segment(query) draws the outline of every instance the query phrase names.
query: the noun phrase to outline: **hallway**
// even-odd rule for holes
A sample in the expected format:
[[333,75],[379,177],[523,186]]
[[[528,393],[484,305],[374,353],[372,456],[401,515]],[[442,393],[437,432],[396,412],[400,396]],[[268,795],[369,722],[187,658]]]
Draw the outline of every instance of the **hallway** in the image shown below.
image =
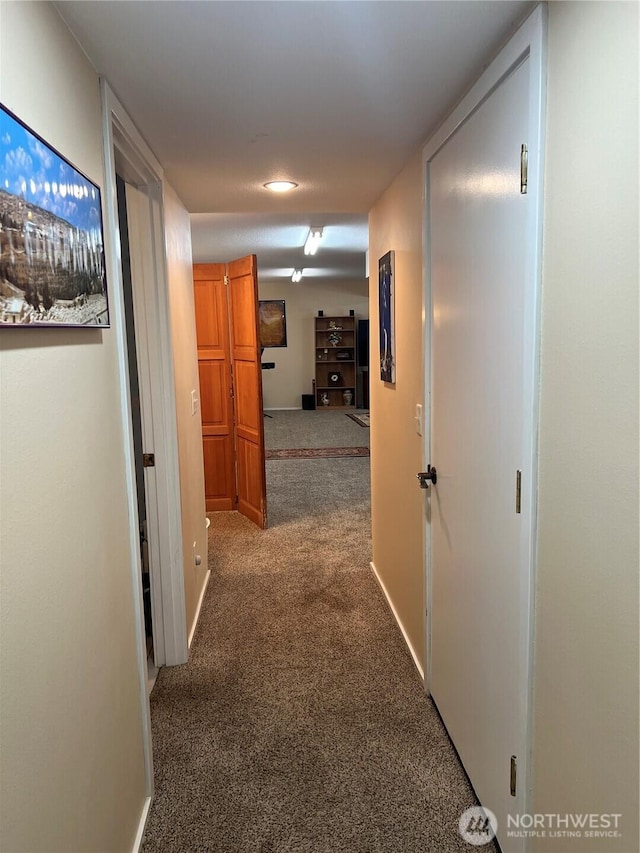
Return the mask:
[[[163,670],[151,697],[156,793],[145,837],[144,851],[217,851],[251,853],[259,851],[443,853],[469,849],[457,833],[458,817],[475,799],[436,712],[424,693],[410,656],[370,570],[369,458],[272,460],[267,462],[270,528],[262,532],[237,513],[213,514],[209,540],[209,558],[212,575],[188,665]],[[266,431],[271,448],[285,429],[302,446],[368,444],[368,432],[343,415],[276,412]]]

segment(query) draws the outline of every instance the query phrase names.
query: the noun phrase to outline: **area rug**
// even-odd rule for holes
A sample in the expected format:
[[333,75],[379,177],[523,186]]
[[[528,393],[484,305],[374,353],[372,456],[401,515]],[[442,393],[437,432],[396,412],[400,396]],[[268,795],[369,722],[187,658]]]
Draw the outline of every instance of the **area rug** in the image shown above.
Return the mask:
[[361,426],[368,428],[370,427],[370,415],[367,411],[366,413],[359,413],[357,414],[347,413],[347,417],[353,420]]
[[327,448],[306,448],[274,449],[266,451],[266,460],[287,459],[302,459],[325,458],[350,457],[368,457],[370,454],[368,447],[331,447]]

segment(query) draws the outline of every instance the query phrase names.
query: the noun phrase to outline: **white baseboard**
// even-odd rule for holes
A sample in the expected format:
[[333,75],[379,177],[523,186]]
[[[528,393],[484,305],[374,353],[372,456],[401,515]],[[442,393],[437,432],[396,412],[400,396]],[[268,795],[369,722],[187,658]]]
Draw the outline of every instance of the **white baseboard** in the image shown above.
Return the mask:
[[263,411],[300,411],[302,406],[295,406],[293,407],[264,407]]
[[370,562],[370,566],[375,577],[384,595],[386,601],[390,609],[401,632],[412,657],[414,663],[424,684],[424,671],[422,666],[401,620],[390,597],[385,585],[380,576],[373,562]]
[[198,622],[204,597],[210,577],[211,572],[208,569],[201,592],[195,614],[188,640],[188,648],[190,648]]
[[132,849],[132,853],[139,853],[141,848],[145,829],[152,801],[152,796],[147,796],[144,803],[139,822],[138,828]]

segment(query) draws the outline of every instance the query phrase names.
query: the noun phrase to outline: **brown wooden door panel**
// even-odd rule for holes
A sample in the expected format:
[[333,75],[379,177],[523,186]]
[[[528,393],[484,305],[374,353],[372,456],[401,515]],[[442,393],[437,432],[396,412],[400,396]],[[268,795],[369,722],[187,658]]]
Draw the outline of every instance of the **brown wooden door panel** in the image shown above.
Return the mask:
[[234,450],[233,415],[231,399],[231,368],[227,295],[225,280],[225,264],[197,264],[193,266],[196,319],[196,330],[198,354],[205,476],[206,511],[234,510],[236,496]]
[[202,427],[203,435],[222,435],[231,433],[231,400],[226,363],[217,361],[200,360],[198,365],[200,384]]
[[234,509],[235,497],[233,446],[228,436],[206,436],[203,440],[203,451],[205,471],[205,493],[206,511],[228,511]]
[[194,292],[196,316],[196,330],[198,351],[211,357],[224,358],[228,357],[228,337],[227,300],[224,281],[225,267],[221,264],[194,265]]
[[[205,474],[206,511],[237,509],[261,527],[266,527],[266,488],[262,399],[262,382],[258,334],[256,257],[250,256],[227,264],[195,264],[193,268]],[[232,398],[232,375],[234,394]]]
[[211,355],[221,357],[224,353],[224,342],[219,340],[217,324],[218,320],[218,309],[215,289],[212,282],[201,281],[194,283],[194,293],[196,316],[196,331],[198,351],[212,350]]
[[229,299],[231,323],[231,349],[234,384],[236,467],[238,506],[239,510],[261,527],[266,527],[266,487],[261,367],[258,330],[258,293],[256,256],[252,256],[228,263]]
[[261,427],[263,427],[263,414],[260,402],[260,396],[255,366],[253,363],[235,360],[236,391],[235,396],[236,431],[245,437],[259,443],[261,439]]
[[231,277],[233,306],[232,317],[232,329],[233,351],[234,360],[241,359],[254,363],[258,344],[258,328],[255,320],[257,315],[256,294],[254,287],[255,278],[250,274],[245,273]]
[[259,445],[255,442],[238,436],[236,448],[237,460],[238,494],[238,510],[260,527],[266,527],[266,508],[263,502],[263,482],[262,471],[264,471],[263,460]]

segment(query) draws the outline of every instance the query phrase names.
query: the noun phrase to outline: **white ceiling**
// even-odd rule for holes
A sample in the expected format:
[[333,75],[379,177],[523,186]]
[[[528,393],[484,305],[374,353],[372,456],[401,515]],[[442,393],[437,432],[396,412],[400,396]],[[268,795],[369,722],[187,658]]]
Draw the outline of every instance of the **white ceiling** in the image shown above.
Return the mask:
[[[277,269],[289,276],[293,267],[305,266],[305,281],[363,276],[368,211],[409,157],[431,134],[532,6],[529,0],[456,2],[340,0],[176,0],[58,1],[57,7],[99,72],[103,73],[165,169],[166,176],[193,217],[194,260],[221,261],[256,251],[261,279],[278,280]],[[313,260],[303,257],[302,246],[309,225],[325,225],[327,238]],[[264,181],[286,177],[300,184],[291,194],[275,196],[263,188]]]

